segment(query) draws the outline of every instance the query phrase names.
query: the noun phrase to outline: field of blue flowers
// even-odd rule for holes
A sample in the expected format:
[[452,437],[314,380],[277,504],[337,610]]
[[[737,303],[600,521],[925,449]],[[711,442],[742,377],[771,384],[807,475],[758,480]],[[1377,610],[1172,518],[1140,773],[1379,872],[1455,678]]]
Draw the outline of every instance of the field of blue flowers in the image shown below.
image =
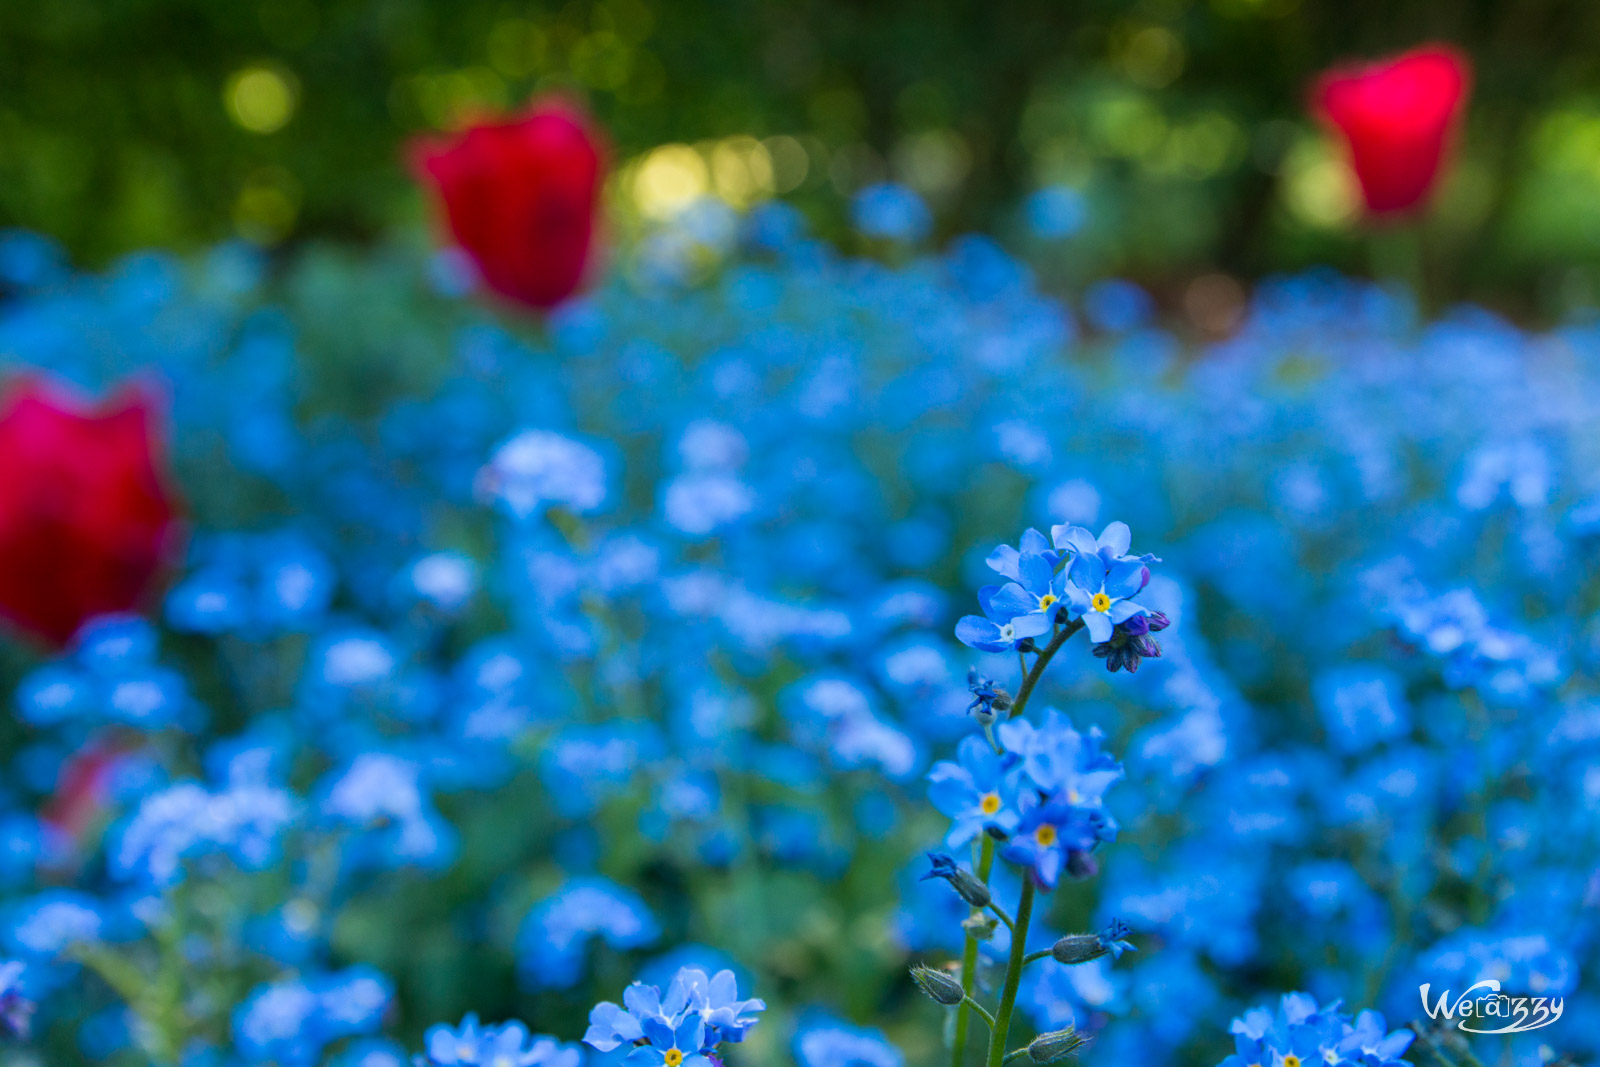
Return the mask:
[[[1425,318],[1402,291],[1326,273],[1264,280],[1224,342],[1174,333],[1136,285],[1103,279],[1062,300],[1040,294],[1029,266],[982,236],[931,246],[911,194],[886,186],[856,203],[868,259],[837,252],[776,201],[743,215],[708,201],[615,250],[603,284],[536,321],[477,299],[459,258],[403,243],[364,253],[313,247],[275,265],[244,244],[189,258],[136,254],[99,273],[75,273],[45,239],[14,232],[0,241],[0,365],[104,391],[130,379],[163,383],[188,544],[151,611],[96,619],[57,654],[10,641],[0,667],[15,712],[0,727],[0,1030],[1,1064],[334,1067],[782,1064],[818,1067],[1043,1063],[1285,1067],[1582,1063],[1600,1051],[1596,923],[1600,899],[1600,603],[1600,335],[1591,324],[1533,333],[1467,306]],[[1490,1014],[1469,1034],[1426,1006],[1489,978],[1554,1022],[1518,1032]]]

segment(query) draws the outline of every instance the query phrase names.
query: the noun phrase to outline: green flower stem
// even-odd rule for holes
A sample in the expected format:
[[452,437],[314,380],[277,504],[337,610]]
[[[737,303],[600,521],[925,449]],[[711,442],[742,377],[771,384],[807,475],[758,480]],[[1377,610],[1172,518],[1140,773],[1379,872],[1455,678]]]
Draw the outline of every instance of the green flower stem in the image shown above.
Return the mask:
[[[965,999],[956,1009],[955,1027],[952,1045],[952,1067],[963,1067],[970,1019],[968,1009],[975,983],[978,952],[978,940],[969,932],[966,937],[962,961],[961,982]],[[994,839],[984,833],[976,872],[979,879],[987,884],[994,858]],[[973,915],[981,914],[980,909],[973,909]]]
[[1032,878],[1025,875],[1016,914],[1016,923],[1012,932],[1010,952],[1000,1003],[995,1014],[995,1024],[992,1028],[987,1067],[1002,1067],[1005,1057],[1005,1047],[1026,955],[1025,942],[1030,922],[1035,890]]
[[1003,1063],[1009,1063],[1024,1056],[1027,1052],[1027,1046],[1012,1051],[1005,1056]]
[[1081,619],[1070,622],[1059,630],[1045,648],[1038,653],[1033,665],[1024,678],[1011,706],[1009,718],[1016,718],[1022,713],[1032,692],[1048,664],[1055,654],[1066,641],[1084,627]]
[[1023,960],[1024,965],[1046,958],[1050,957],[1052,954],[1051,950],[1047,949],[1027,954]]
[[962,1007],[969,1007],[981,1017],[992,1030],[995,1024],[995,1019],[984,1007],[971,997],[970,996],[963,998]]
[[992,900],[988,906],[1001,921],[1010,929],[1014,929],[1014,923],[1012,919],[999,904],[998,902]]

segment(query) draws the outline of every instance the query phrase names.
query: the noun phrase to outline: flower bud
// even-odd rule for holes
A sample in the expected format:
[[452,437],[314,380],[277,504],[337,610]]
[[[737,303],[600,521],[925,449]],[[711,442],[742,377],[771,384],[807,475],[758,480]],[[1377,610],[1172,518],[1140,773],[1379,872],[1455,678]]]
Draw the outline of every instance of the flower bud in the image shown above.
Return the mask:
[[1030,1060],[1035,1063],[1042,1064],[1052,1063],[1077,1053],[1087,1042],[1087,1038],[1070,1026],[1065,1029],[1042,1034],[1035,1038],[1027,1047],[1027,1053]]
[[1062,964],[1073,965],[1089,962],[1107,954],[1109,950],[1097,934],[1077,934],[1062,937],[1050,949],[1051,957]]
[[1086,963],[1107,954],[1118,960],[1124,952],[1134,950],[1134,946],[1125,939],[1131,932],[1127,925],[1119,919],[1113,919],[1108,927],[1098,934],[1085,934],[1069,935],[1058,940],[1049,951],[1056,961],[1068,965]]
[[987,941],[992,939],[998,927],[998,919],[992,916],[986,917],[980,914],[974,914],[963,920],[961,925],[966,935],[978,941]]
[[960,1004],[966,996],[959,982],[949,972],[919,965],[911,968],[911,976],[920,989],[937,1003],[948,1006]]
[[933,867],[922,879],[939,878],[947,880],[961,898],[973,908],[986,908],[992,899],[988,886],[964,868],[958,865],[952,856],[942,853],[927,853]]
[[1067,862],[1067,872],[1072,879],[1082,880],[1094,877],[1098,872],[1098,863],[1091,854],[1085,851],[1073,849],[1068,851]]

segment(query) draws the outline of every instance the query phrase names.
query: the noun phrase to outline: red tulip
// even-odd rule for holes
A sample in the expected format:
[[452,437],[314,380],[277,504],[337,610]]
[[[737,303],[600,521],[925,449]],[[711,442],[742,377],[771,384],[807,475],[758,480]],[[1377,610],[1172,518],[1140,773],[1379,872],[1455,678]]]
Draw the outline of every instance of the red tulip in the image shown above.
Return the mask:
[[1320,78],[1313,91],[1313,108],[1343,137],[1369,213],[1378,214],[1405,212],[1424,202],[1437,181],[1470,89],[1471,69],[1467,57],[1443,45],[1430,45],[1370,66],[1330,71]]
[[565,104],[547,99],[536,103],[526,117],[506,123],[474,125],[448,143],[423,143],[416,152],[417,167],[435,188],[455,242],[474,258],[485,284],[507,298],[540,309],[552,308],[574,293],[583,280],[592,255],[602,169],[602,154],[597,137],[581,114]]
[[84,621],[99,614],[132,609],[149,590],[178,533],[172,496],[168,491],[152,429],[158,416],[151,396],[140,390],[126,390],[96,410],[88,410],[79,398],[50,383],[32,378],[14,382],[0,408],[0,615],[58,645],[66,643]]

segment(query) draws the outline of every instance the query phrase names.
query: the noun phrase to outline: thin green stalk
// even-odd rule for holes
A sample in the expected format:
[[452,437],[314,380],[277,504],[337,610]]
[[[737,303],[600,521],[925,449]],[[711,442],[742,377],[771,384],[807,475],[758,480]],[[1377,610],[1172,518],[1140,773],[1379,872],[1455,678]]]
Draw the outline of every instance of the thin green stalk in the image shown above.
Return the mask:
[[992,1028],[987,1067],[1002,1067],[1011,1020],[1026,956],[1025,942],[1030,922],[1034,896],[1034,885],[1031,877],[1025,876],[1012,933],[1010,952],[1000,1003],[995,1014],[995,1024]]
[[1047,949],[1027,954],[1023,959],[1023,963],[1026,964],[1040,960],[1052,956],[1051,950]]
[[[961,980],[965,1000],[956,1008],[955,1026],[952,1045],[952,1067],[963,1067],[970,1019],[968,1006],[975,985],[978,951],[978,940],[968,932],[965,941],[962,961]],[[994,840],[984,833],[976,872],[979,879],[987,884],[994,857]],[[981,909],[972,909],[972,915],[981,915]]]
[[1039,652],[1032,667],[1024,678],[1013,701],[1009,717],[1016,718],[1022,713],[1032,692],[1053,656],[1068,639],[1084,627],[1081,619],[1070,622],[1059,630],[1045,648]]
[[964,998],[962,1005],[965,1007],[969,1007],[982,1018],[992,1031],[995,1021],[994,1017],[979,1003],[969,996]]
[[1430,305],[1425,258],[1420,227],[1414,224],[1374,228],[1369,239],[1373,275],[1379,280],[1397,283],[1404,287],[1415,299],[1419,315],[1426,318]]

